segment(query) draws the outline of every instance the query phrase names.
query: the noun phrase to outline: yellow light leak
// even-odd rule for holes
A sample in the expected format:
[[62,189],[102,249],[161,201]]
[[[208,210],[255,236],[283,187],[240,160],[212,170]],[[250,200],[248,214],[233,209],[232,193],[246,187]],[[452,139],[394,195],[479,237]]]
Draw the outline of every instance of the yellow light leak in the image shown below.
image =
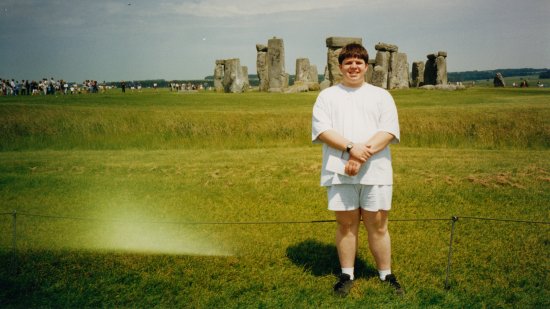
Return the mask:
[[162,223],[154,223],[154,218],[136,214],[137,209],[131,211],[131,214],[126,215],[119,213],[115,215],[112,207],[109,215],[107,212],[105,216],[106,221],[98,221],[95,229],[88,246],[92,249],[100,249],[146,253],[165,254],[178,254],[197,255],[220,256],[227,256],[234,255],[228,250],[224,250],[221,245],[216,245],[214,242],[206,233],[199,231],[200,226],[188,226],[180,224]]

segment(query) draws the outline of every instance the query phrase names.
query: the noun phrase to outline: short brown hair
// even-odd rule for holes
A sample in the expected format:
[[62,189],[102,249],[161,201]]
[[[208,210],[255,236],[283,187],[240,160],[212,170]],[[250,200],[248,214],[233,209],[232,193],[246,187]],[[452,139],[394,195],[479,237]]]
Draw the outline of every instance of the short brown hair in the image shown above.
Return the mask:
[[341,65],[345,59],[350,58],[359,58],[364,60],[367,65],[369,57],[367,51],[361,44],[355,43],[350,43],[343,47],[338,57],[338,61]]

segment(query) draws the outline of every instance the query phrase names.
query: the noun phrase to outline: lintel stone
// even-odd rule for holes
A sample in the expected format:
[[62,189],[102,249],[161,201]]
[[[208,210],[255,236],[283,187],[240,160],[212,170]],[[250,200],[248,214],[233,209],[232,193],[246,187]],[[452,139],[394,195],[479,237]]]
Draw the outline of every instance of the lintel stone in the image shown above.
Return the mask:
[[362,44],[362,38],[344,37],[330,37],[326,39],[326,46],[329,48],[340,48],[352,43]]

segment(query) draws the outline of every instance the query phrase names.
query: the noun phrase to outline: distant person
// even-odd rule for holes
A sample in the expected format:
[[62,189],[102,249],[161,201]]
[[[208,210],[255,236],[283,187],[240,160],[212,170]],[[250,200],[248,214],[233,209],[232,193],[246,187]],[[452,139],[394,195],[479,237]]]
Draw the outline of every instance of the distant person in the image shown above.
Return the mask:
[[122,93],[125,93],[126,88],[126,84],[125,81],[122,81],[121,84]]
[[[353,284],[354,276],[354,265],[357,252],[360,223],[362,218],[368,235],[369,248],[375,260],[380,280],[389,283],[400,295],[404,291],[391,270],[391,243],[388,228],[388,215],[391,208],[393,179],[390,149],[387,145],[399,142],[400,134],[397,110],[393,99],[389,92],[381,88],[365,83],[364,77],[368,67],[368,53],[361,44],[349,44],[342,49],[338,58],[340,70],[343,76],[342,82],[320,92],[313,108],[312,123],[312,142],[323,144],[322,151],[323,155],[321,177],[321,185],[327,188],[329,210],[334,211],[337,223],[336,243],[341,269],[338,282],[333,287],[336,294],[343,296],[348,294]],[[331,169],[329,161],[344,159],[344,171]]]

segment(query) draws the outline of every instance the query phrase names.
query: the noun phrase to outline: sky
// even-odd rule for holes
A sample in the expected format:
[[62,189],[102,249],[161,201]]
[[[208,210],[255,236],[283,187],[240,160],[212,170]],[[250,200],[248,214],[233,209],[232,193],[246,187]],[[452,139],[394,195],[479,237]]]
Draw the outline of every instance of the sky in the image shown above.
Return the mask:
[[379,42],[394,44],[408,56],[409,67],[415,61],[425,61],[428,54],[446,50],[448,72],[510,68],[550,68],[550,0],[301,0],[160,0],[156,1],[146,0],[0,0],[0,78],[30,79],[53,78],[77,82],[89,79],[104,81],[159,79],[174,80],[200,79],[213,74],[216,59],[240,58],[241,65],[246,65],[250,74],[256,74],[256,44],[265,44],[272,37],[283,38],[285,50],[285,71],[294,75],[296,58],[308,58],[322,75],[326,62],[326,37],[337,36],[362,38],[363,44],[374,59],[375,53],[374,46]]

